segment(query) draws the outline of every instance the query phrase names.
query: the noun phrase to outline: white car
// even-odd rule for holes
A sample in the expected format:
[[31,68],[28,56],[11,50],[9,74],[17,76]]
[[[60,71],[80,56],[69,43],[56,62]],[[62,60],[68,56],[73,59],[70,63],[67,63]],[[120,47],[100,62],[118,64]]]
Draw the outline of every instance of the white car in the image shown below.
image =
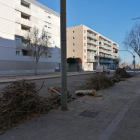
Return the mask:
[[109,74],[110,72],[110,70],[106,67],[108,66],[97,66],[96,71],[97,72],[104,72]]

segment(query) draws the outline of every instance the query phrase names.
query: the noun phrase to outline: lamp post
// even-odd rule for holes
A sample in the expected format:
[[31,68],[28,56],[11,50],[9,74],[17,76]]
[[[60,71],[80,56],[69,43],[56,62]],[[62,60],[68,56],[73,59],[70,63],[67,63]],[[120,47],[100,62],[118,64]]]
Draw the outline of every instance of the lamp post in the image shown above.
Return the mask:
[[124,54],[124,68],[125,66],[125,55],[127,54]]
[[61,110],[67,110],[67,70],[66,66],[67,62],[66,56],[67,58],[66,49],[67,49],[66,44],[66,0],[60,0],[60,29],[61,29],[60,33],[61,41],[60,39],[61,43]]

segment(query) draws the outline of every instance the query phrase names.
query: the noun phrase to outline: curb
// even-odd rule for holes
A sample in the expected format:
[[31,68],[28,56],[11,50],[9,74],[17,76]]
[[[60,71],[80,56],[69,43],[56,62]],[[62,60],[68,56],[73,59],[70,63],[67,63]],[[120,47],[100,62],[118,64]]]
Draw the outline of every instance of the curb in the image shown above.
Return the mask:
[[[38,77],[34,78],[24,78],[27,80],[31,80],[29,81],[34,80],[38,80],[45,79],[58,78],[62,76],[60,75],[56,76],[44,77],[36,78]],[[74,76],[84,75],[93,74],[91,73],[95,74],[97,72],[89,72],[87,73],[83,73],[73,74],[67,75],[67,77]],[[16,79],[11,80],[13,79],[10,80],[0,81],[0,84],[9,83],[16,81],[18,80]],[[24,76],[26,75],[21,75]],[[22,79],[17,79],[20,80]]]

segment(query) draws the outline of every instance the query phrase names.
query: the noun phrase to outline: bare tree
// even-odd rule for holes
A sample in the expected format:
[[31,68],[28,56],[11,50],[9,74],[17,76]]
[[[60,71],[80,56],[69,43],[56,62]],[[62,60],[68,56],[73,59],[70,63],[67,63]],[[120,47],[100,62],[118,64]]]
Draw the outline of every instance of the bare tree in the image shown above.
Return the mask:
[[26,38],[28,41],[29,39],[29,42],[27,46],[29,55],[35,60],[35,74],[37,74],[38,64],[40,57],[48,54],[49,52],[49,38],[47,34],[47,32],[45,32],[44,27],[42,31],[41,31],[37,28],[35,27],[31,29]]
[[140,58],[140,23],[136,23],[131,30],[126,32],[126,35],[124,40],[123,43],[127,49],[131,49],[136,53],[137,53]]

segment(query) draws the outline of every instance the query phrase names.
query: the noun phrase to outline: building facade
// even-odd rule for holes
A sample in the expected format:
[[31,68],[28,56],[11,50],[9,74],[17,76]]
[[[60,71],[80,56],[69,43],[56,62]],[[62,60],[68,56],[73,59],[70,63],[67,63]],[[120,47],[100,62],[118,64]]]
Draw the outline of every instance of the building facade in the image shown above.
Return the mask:
[[30,32],[31,28],[36,27],[40,30],[44,29],[48,34],[50,38],[51,42],[50,46],[50,54],[44,57],[41,57],[39,61],[39,65],[38,72],[52,72],[59,71],[60,69],[60,14],[45,6],[34,0],[0,0],[0,74],[11,74],[30,73],[34,73],[34,61],[31,57],[27,55],[26,50],[27,52],[27,48],[25,40],[22,38],[27,34],[28,30]]
[[81,64],[77,64],[79,68],[77,69],[82,70],[95,70],[97,65],[105,65],[109,67],[107,68],[113,69],[117,67],[116,61],[118,57],[118,53],[115,53],[115,49],[118,49],[118,44],[100,34],[89,28],[84,25],[78,25],[80,26],[75,26],[67,28],[67,58],[77,58],[81,59],[82,63]]

